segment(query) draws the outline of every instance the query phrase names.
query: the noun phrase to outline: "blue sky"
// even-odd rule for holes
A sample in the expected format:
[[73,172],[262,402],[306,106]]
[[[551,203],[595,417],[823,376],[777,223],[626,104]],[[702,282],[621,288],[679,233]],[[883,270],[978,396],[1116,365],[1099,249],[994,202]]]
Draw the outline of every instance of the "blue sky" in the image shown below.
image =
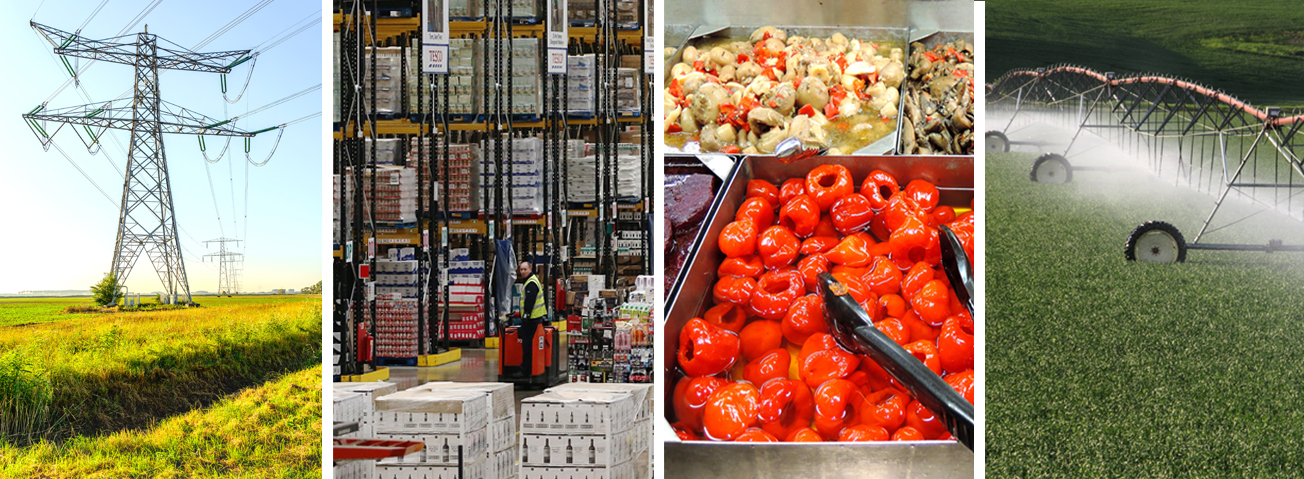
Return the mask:
[[[0,158],[0,272],[0,294],[31,290],[87,289],[110,269],[123,179],[119,172],[125,164],[129,133],[116,130],[98,155],[91,155],[67,126],[55,136],[56,143],[113,199],[111,203],[54,148],[46,152],[20,118],[57,90],[70,76],[52,53],[50,45],[29,26],[29,19],[70,33],[86,22],[103,0],[2,1],[6,14],[0,18],[0,43],[6,45],[6,74],[0,77],[0,132],[6,147]],[[248,203],[245,199],[246,156],[238,138],[218,164],[208,165],[212,189],[195,136],[165,135],[165,147],[184,258],[192,291],[217,290],[218,266],[200,257],[217,251],[202,242],[224,236],[241,239],[240,248],[245,254],[242,290],[251,291],[308,286],[322,279],[322,119],[315,118],[287,127],[273,158],[263,167],[248,166]],[[227,119],[322,83],[321,4],[315,1],[276,0],[201,49],[206,52],[247,49],[266,43],[297,22],[315,19],[314,26],[259,55],[247,92],[235,105],[224,101],[217,74],[170,71],[159,75],[163,100],[214,118]],[[149,32],[183,47],[191,48],[262,1],[203,2],[164,0],[128,33],[139,33],[148,23]],[[81,83],[94,103],[112,99],[132,88],[133,67],[99,61],[82,75]],[[150,4],[151,0],[111,0],[85,26],[81,35],[100,40],[115,36]],[[322,93],[315,91],[238,121],[237,128],[249,131],[279,125],[322,110]],[[126,282],[131,291],[154,292],[163,288],[147,258],[140,259]],[[253,161],[264,161],[277,138],[274,130],[254,138],[251,153]],[[89,103],[71,86],[49,102],[49,109]],[[227,77],[230,98],[240,93],[248,72],[246,62]],[[214,157],[226,141],[206,137],[210,157]]]

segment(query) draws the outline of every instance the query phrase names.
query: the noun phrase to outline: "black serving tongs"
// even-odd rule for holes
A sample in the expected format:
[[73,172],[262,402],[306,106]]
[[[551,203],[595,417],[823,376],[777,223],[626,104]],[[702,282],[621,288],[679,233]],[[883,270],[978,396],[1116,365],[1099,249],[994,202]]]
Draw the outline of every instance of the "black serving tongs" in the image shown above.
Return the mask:
[[832,326],[833,336],[842,347],[852,352],[869,356],[902,385],[921,403],[941,419],[951,434],[972,451],[974,432],[974,407],[940,377],[929,369],[914,356],[876,328],[868,315],[849,294],[848,290],[828,273],[820,273],[819,278],[821,295],[824,301],[826,314]]
[[973,298],[973,269],[969,258],[962,245],[952,230],[947,225],[939,225],[940,246],[942,257],[942,265],[949,281],[961,304],[965,305],[971,317],[974,313]]

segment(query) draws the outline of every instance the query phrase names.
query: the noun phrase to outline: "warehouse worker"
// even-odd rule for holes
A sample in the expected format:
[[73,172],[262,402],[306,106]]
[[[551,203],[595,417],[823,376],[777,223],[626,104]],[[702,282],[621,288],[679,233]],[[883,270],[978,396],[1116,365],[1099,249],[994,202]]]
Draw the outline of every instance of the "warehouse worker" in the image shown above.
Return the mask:
[[532,375],[533,352],[540,347],[532,342],[538,326],[547,317],[547,309],[541,281],[533,272],[531,263],[526,259],[519,263],[518,272],[524,286],[522,297],[523,301],[521,305],[521,325],[518,330],[518,338],[521,338],[523,344],[521,370],[522,376],[527,377]]

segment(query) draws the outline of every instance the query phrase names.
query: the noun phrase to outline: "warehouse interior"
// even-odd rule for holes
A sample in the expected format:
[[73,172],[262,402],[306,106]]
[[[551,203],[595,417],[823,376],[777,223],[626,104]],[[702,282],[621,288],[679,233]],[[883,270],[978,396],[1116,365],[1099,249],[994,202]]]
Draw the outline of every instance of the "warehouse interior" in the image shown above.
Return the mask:
[[[408,0],[404,1],[335,1],[333,16],[333,362],[336,477],[396,478],[421,477],[650,477],[653,310],[651,144],[651,61],[645,54],[652,1]],[[520,327],[538,320],[532,336]],[[524,296],[540,299],[523,308]],[[521,275],[523,261],[534,276]]]

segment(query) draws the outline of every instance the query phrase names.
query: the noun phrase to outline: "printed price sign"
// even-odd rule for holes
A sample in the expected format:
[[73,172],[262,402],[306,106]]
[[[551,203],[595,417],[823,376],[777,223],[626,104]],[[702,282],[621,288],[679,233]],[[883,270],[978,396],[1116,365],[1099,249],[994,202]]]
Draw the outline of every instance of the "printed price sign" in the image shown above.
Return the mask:
[[442,45],[426,44],[422,44],[422,73],[429,74],[447,74],[449,70],[448,62],[449,48],[447,44]]

